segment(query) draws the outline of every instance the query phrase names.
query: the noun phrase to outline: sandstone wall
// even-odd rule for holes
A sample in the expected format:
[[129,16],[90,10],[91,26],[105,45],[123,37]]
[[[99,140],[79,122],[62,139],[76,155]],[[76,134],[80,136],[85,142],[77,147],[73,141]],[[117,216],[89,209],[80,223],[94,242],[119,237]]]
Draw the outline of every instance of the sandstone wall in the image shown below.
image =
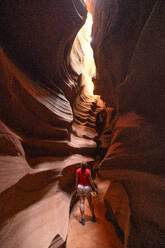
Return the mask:
[[[165,134],[164,130],[165,118],[164,112],[165,108],[164,85],[165,73],[164,69],[165,61],[165,50],[164,46],[165,38],[164,26],[165,20],[165,6],[164,1],[122,1],[118,0],[114,1],[108,1],[96,2],[95,19],[95,23],[93,29],[93,45],[97,67],[96,92],[101,95],[110,106],[115,106],[117,113],[117,120],[113,130],[113,135],[111,144],[105,158],[102,163],[101,172],[102,176],[108,177],[112,180],[118,180],[122,182],[128,193],[131,206],[131,225],[130,236],[128,242],[128,247],[161,247],[163,244],[163,235],[165,228],[164,217],[164,191],[165,187],[164,172],[164,147]],[[105,85],[108,90],[104,91]]]
[[[70,129],[72,124],[73,118],[72,106],[79,88],[78,75],[74,73],[69,64],[69,56],[72,43],[78,31],[85,21],[86,15],[86,9],[81,1],[70,1],[66,0],[54,1],[29,1],[14,0],[9,1],[1,1],[0,6],[0,102],[0,179],[1,183],[0,194],[0,247],[6,248],[10,247],[14,248],[18,247],[23,248],[27,247],[44,248],[53,245],[57,247],[66,240],[69,217],[69,211],[73,188],[69,183],[73,181],[74,173],[71,169],[72,181],[68,174],[63,175],[63,169],[84,161],[91,159],[80,155],[72,155],[78,153],[90,153],[94,151],[95,143],[78,137],[71,137]],[[66,192],[69,187],[70,191]]]

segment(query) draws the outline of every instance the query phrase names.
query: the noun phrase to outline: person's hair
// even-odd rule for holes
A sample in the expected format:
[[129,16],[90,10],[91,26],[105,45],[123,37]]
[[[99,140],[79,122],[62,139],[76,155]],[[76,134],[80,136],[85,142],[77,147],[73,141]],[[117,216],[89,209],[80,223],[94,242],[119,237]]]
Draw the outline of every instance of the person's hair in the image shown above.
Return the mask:
[[87,163],[86,162],[82,162],[81,165],[82,171],[84,174],[86,167],[87,169]]

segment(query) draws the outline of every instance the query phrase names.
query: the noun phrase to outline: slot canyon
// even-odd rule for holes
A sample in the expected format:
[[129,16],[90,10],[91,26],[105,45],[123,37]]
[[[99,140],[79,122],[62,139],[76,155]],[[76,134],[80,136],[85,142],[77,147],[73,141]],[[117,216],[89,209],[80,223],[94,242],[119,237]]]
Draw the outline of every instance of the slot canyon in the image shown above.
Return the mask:
[[[0,0],[0,185],[0,248],[140,248],[156,248],[165,247],[165,183],[164,174],[165,152],[165,0],[160,0]],[[93,199],[97,220],[95,224],[90,221],[91,214],[87,202],[85,206],[86,223],[84,227],[79,221],[81,217],[78,198],[75,193],[75,171],[81,162],[87,162],[93,173],[98,189],[98,197]]]

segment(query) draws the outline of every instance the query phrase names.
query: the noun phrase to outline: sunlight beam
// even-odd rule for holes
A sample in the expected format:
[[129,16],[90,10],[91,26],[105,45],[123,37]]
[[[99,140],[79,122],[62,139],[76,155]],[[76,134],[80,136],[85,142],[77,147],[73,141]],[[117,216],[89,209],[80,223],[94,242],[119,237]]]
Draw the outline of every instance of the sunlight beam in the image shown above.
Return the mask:
[[83,51],[84,56],[81,63],[82,75],[82,86],[84,86],[84,90],[87,95],[93,95],[94,87],[94,83],[93,85],[92,78],[95,76],[96,72],[96,68],[93,55],[93,51],[90,44],[92,39],[91,36],[93,21],[92,15],[88,12],[86,21],[85,23],[78,33],[78,38],[81,44],[81,47]]

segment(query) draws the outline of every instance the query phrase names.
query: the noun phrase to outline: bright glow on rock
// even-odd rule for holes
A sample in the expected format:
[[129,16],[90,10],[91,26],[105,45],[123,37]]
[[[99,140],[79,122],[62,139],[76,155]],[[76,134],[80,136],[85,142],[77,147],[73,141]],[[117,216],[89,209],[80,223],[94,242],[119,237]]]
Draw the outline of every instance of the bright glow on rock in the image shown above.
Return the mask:
[[82,84],[84,87],[85,93],[88,95],[93,95],[94,87],[94,85],[92,81],[92,77],[95,76],[96,72],[96,68],[93,55],[93,51],[91,47],[90,43],[92,39],[91,36],[93,21],[92,15],[89,13],[88,13],[86,21],[83,27],[82,27],[78,33],[78,38],[81,44],[81,46],[84,56],[82,60]]

